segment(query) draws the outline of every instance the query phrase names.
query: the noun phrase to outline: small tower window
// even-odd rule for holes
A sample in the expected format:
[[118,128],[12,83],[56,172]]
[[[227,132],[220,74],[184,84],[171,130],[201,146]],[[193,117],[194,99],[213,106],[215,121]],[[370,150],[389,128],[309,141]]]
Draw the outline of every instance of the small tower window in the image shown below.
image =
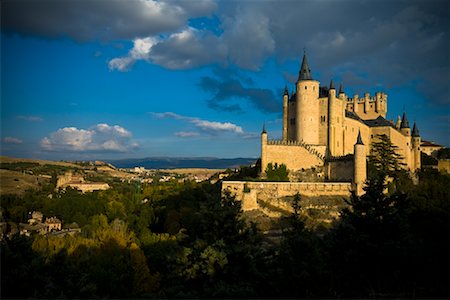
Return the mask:
[[305,86],[305,91],[307,88],[307,86]]

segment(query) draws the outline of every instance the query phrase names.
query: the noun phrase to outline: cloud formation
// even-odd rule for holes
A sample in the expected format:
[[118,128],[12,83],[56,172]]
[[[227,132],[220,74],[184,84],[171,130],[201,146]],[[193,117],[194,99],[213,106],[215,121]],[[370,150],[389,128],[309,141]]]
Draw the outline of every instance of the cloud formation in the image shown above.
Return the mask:
[[257,109],[263,112],[269,113],[278,112],[279,110],[279,104],[275,99],[275,95],[271,90],[244,86],[241,81],[235,78],[215,78],[206,76],[201,78],[199,85],[204,91],[211,93],[213,97],[207,100],[208,106],[213,109],[221,111],[240,111],[243,109],[237,104],[224,104],[224,102],[231,101],[238,99],[244,99],[246,100]]
[[66,1],[40,0],[38,1],[6,1],[1,5],[3,10],[1,24],[4,31],[13,31],[28,35],[35,35],[52,38],[69,37],[79,41],[116,40],[131,39],[156,35],[175,31],[186,24],[189,19],[209,15],[216,9],[216,3],[212,0],[185,1],[179,0],[165,0],[161,1],[149,0],[117,1],[92,1],[88,0]]
[[224,133],[228,132],[240,135],[244,134],[244,131],[241,126],[228,122],[220,122],[204,120],[194,117],[190,117],[181,115],[171,112],[157,113],[153,112],[151,113],[154,117],[162,119],[167,118],[186,121],[194,125],[198,129],[203,132],[212,135],[216,135],[219,133]]
[[[313,74],[320,73],[321,79],[328,82],[331,77],[362,90],[378,85],[388,88],[418,82],[412,88],[434,104],[450,105],[449,84],[450,69],[448,60],[450,32],[448,24],[449,14],[447,1],[439,0],[383,1],[383,9],[379,8],[379,1],[212,1],[139,0],[131,1],[63,1],[41,0],[37,1],[7,1],[2,6],[2,31],[16,32],[53,38],[69,37],[78,41],[117,40],[133,40],[133,47],[121,56],[110,59],[108,65],[111,70],[127,71],[139,60],[162,66],[169,69],[189,69],[207,65],[234,66],[256,71],[271,57],[282,63],[294,59],[299,60],[305,46],[309,54]],[[209,103],[211,108],[238,112],[238,105],[217,101]],[[211,17],[218,19],[216,23],[210,22],[208,26],[200,26],[192,20]],[[243,88],[235,83],[229,82],[219,89]],[[252,97],[266,96],[254,91],[246,91]],[[285,75],[287,79],[295,80],[296,76]]]
[[12,137],[4,137],[2,141],[4,142],[2,143],[9,144],[21,144],[24,142],[21,139]]
[[199,136],[199,133],[198,132],[188,131],[182,131],[178,132],[175,132],[174,135],[179,137],[186,138],[194,137]]
[[138,147],[139,145],[131,140],[132,135],[131,132],[118,125],[109,125],[104,123],[95,125],[88,129],[81,129],[74,127],[67,127],[61,128],[41,140],[40,145],[43,150],[50,151],[59,151],[82,152],[88,151],[105,152],[127,152]]

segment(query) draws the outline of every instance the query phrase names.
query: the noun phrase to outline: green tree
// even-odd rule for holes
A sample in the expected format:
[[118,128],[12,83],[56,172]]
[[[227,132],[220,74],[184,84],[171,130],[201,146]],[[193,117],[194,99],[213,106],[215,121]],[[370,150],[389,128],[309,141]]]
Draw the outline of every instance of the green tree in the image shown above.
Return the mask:
[[[377,140],[371,144],[371,152],[368,161],[368,180],[372,183],[367,185],[371,187],[372,192],[382,193],[388,185],[387,180],[392,180],[392,182],[389,186],[391,193],[399,189],[406,189],[412,184],[408,173],[405,168],[406,165],[402,162],[403,158],[398,152],[398,147],[392,143],[388,136],[384,134],[380,135],[377,135]],[[378,189],[378,191],[374,191],[373,188]]]
[[267,178],[268,181],[289,181],[289,177],[288,176],[289,172],[285,164],[278,165],[276,162],[274,166],[271,162],[267,166],[265,171]]

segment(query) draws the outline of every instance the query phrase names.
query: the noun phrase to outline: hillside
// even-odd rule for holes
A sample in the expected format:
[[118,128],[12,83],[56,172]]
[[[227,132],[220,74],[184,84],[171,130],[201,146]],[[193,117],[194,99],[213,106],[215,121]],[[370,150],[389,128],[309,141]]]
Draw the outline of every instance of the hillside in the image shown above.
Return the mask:
[[256,158],[234,158],[228,159],[200,157],[196,158],[182,158],[160,157],[147,157],[149,158],[135,159],[107,160],[107,162],[119,168],[131,168],[139,166],[148,169],[169,169],[192,168],[222,169],[231,168],[237,168],[243,165],[250,165],[256,162]]

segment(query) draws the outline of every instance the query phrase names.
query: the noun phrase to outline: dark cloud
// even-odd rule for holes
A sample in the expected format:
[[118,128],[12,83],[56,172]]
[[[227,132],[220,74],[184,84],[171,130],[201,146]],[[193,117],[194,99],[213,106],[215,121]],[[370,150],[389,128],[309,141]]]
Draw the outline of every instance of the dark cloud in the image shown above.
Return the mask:
[[203,76],[199,83],[199,87],[203,90],[213,95],[213,97],[207,100],[208,107],[221,111],[241,112],[242,110],[241,106],[235,103],[229,104],[230,102],[244,100],[248,102],[254,107],[263,112],[268,113],[279,112],[279,105],[272,90],[253,87],[249,87],[243,84],[243,82],[249,83],[253,86],[253,80],[233,70],[228,71],[221,69],[215,71],[215,77]]
[[164,33],[171,32],[180,28],[191,18],[208,15],[217,8],[213,0],[195,1],[181,1],[169,0],[163,1],[141,0],[119,1],[97,1],[83,0],[71,1],[49,0],[7,0],[2,2],[2,30],[53,38],[58,37],[68,37],[79,41],[98,40],[133,39],[137,37],[144,37]]

